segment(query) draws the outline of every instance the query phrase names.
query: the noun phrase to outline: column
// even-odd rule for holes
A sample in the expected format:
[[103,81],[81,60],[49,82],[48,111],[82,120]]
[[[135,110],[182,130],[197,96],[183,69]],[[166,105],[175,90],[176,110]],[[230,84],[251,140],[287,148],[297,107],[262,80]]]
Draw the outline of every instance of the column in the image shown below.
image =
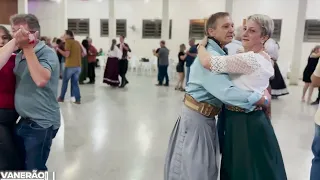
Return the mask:
[[18,0],[18,14],[27,14],[28,12],[28,0]]
[[225,11],[229,13],[230,15],[230,17],[232,17],[233,7],[233,0],[225,0]]
[[293,47],[293,56],[291,66],[290,78],[289,83],[291,85],[298,85],[299,78],[300,72],[300,64],[301,56],[302,46],[304,35],[305,22],[306,18],[307,4],[308,1],[303,0],[299,0],[298,10],[297,15],[295,32]]
[[115,0],[109,0],[109,17],[108,21],[109,25],[109,43],[111,46],[112,42],[112,39],[116,38],[116,26],[115,9]]
[[170,22],[169,15],[169,0],[162,0],[162,19],[161,36],[162,40],[169,40],[169,26],[170,28],[169,24]]
[[65,31],[66,30],[68,29],[68,25],[67,10],[67,0],[60,0],[59,2],[58,0],[59,6],[57,9],[58,10],[57,14],[58,18],[58,23],[59,23],[57,27],[58,27],[56,37],[59,37],[63,35]]

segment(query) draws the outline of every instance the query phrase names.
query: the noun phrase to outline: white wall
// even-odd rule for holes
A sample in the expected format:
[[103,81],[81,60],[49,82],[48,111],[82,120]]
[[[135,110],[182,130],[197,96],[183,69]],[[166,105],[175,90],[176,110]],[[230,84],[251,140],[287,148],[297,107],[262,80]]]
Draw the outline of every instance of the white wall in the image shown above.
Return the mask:
[[[285,76],[293,56],[293,43],[294,31],[296,24],[296,18],[298,7],[298,0],[234,0],[233,9],[233,19],[236,25],[241,25],[243,19],[252,14],[257,13],[262,13],[267,14],[273,18],[283,20],[280,44],[281,47],[280,52],[279,65]],[[148,0],[115,0],[115,15],[117,19],[127,19],[127,27],[134,25],[137,29],[135,32],[127,28],[127,41],[136,55],[141,56],[152,56],[151,50],[159,46],[160,39],[142,39],[142,19],[148,19],[161,18],[162,14],[162,0],[151,0],[147,3],[144,3]],[[167,42],[167,46],[172,51],[171,56],[175,58],[178,50],[179,44],[183,43],[188,44],[189,24],[189,19],[199,19],[207,17],[211,14],[216,12],[225,10],[225,0],[170,0],[170,18],[173,22],[172,35],[172,39]],[[103,2],[91,1],[68,0],[67,18],[90,18],[90,34],[97,48],[109,49],[109,41],[108,37],[100,37],[100,19],[107,19],[109,15],[108,8],[108,2],[105,0]],[[42,34],[50,36],[60,36],[62,31],[56,25],[58,21],[58,4],[51,2],[29,2],[29,12],[35,14],[39,17],[42,28]],[[320,19],[320,14],[317,8],[320,6],[320,0],[308,0],[307,18]],[[301,76],[306,63],[309,52],[315,45],[315,43],[303,43],[300,72]],[[81,40],[85,37],[76,37],[77,39]]]

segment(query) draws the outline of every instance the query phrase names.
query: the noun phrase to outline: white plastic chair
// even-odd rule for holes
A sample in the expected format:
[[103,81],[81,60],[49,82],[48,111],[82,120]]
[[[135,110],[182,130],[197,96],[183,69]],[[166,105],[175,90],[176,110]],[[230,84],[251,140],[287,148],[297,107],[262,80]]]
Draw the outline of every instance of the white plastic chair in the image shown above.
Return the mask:
[[136,73],[138,73],[139,60],[137,56],[132,56],[129,61],[129,68],[132,73],[135,69]]

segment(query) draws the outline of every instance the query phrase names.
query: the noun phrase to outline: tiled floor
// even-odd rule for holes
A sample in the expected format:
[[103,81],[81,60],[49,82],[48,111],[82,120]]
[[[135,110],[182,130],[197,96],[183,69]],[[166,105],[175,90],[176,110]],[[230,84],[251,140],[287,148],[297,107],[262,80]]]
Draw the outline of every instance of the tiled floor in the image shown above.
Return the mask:
[[[82,99],[82,105],[76,105],[67,101],[61,104],[63,119],[63,124],[54,142],[48,164],[50,170],[55,171],[58,179],[67,180],[163,180],[163,164],[169,136],[176,120],[182,101],[183,93],[174,90],[173,84],[169,87],[154,87],[156,76],[138,75],[131,73],[128,78],[130,82],[127,88],[121,89],[109,87],[101,83],[101,77],[98,77],[96,85],[81,85]],[[309,172],[312,155],[310,149],[314,131],[313,124],[313,116],[317,108],[300,102],[301,86],[290,87],[290,95],[281,98],[273,102],[272,111],[273,117],[272,121],[283,153],[289,180],[308,180]]]

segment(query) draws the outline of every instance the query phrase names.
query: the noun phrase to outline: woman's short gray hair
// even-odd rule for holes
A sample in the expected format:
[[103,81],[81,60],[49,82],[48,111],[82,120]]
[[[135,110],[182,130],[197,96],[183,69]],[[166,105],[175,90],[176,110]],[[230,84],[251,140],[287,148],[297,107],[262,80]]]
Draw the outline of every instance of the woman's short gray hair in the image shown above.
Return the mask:
[[255,14],[250,16],[246,19],[249,20],[251,20],[255,22],[260,25],[262,32],[261,36],[267,36],[271,37],[273,33],[274,29],[274,22],[269,16],[261,14]]

